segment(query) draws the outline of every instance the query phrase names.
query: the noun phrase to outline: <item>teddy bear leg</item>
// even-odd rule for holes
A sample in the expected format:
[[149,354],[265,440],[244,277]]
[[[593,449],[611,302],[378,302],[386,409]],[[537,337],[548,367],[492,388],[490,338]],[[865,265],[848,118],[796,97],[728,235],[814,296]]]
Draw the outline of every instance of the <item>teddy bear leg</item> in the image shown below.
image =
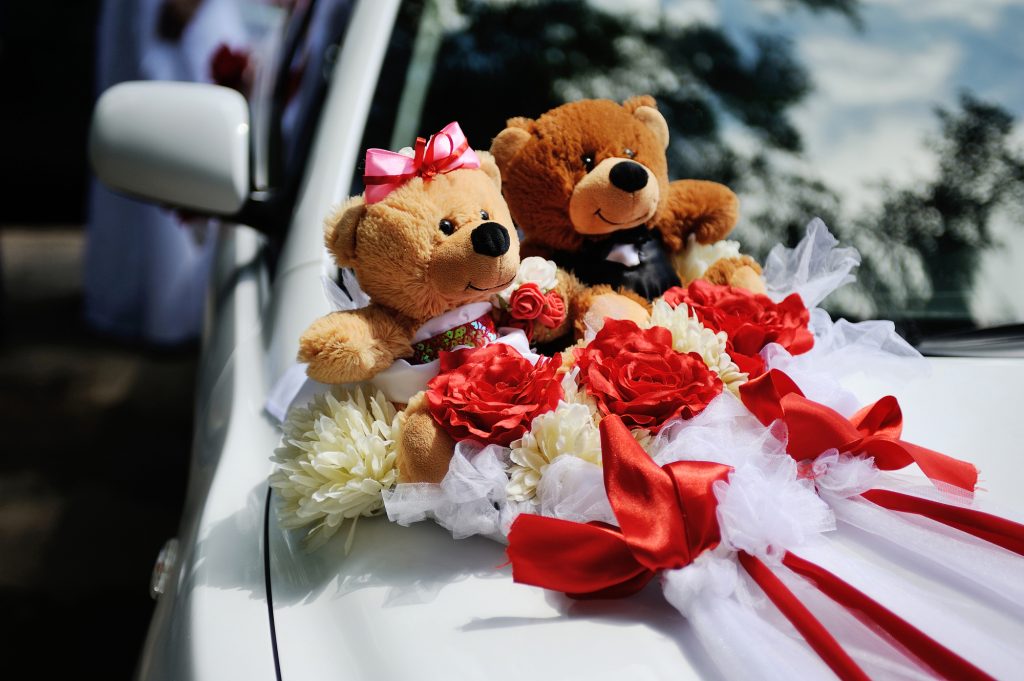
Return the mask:
[[577,312],[574,316],[576,336],[581,339],[589,328],[596,332],[600,330],[607,319],[631,320],[640,325],[649,319],[649,303],[637,294],[626,289],[621,289],[617,292],[606,285],[598,285],[583,291],[574,302]]
[[701,278],[713,284],[726,285],[742,288],[757,294],[764,294],[766,290],[761,268],[751,257],[745,255],[734,258],[722,258],[711,265]]
[[437,425],[428,409],[425,394],[421,392],[412,398],[405,412],[405,420],[400,433],[399,438],[396,464],[399,472],[399,483],[439,483],[447,473],[450,461],[454,452],[455,442],[446,432]]

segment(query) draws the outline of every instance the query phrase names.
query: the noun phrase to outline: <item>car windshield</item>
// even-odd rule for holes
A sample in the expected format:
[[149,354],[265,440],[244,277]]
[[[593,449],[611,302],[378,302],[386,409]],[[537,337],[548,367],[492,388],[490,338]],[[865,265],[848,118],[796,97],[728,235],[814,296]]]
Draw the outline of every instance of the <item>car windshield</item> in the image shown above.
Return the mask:
[[748,252],[762,260],[773,243],[795,244],[811,217],[821,216],[841,242],[855,246],[864,256],[857,283],[835,293],[824,303],[834,314],[856,319],[892,317],[912,339],[942,331],[1024,322],[1024,204],[1024,157],[1019,119],[1024,110],[1020,73],[1024,72],[1024,6],[1006,1],[920,3],[913,0],[726,0],[533,0],[404,2],[363,143],[396,149],[456,118],[471,141],[484,149],[510,116],[535,116],[566,101],[589,97],[624,99],[637,94],[653,94],[671,127],[670,177],[711,179],[729,184],[740,196],[742,217],[734,235]]

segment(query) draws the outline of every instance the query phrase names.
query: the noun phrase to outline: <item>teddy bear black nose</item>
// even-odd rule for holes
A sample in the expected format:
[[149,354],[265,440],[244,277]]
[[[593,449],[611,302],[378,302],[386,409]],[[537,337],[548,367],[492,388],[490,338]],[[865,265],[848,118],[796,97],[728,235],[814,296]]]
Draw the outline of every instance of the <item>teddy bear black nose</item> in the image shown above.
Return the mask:
[[510,246],[510,239],[507,229],[501,224],[494,222],[485,222],[474,229],[471,235],[471,239],[475,252],[482,255],[497,257],[506,253]]
[[631,193],[639,190],[645,187],[648,181],[648,174],[645,168],[639,164],[631,161],[622,161],[613,166],[609,174],[609,178],[613,185],[622,190]]

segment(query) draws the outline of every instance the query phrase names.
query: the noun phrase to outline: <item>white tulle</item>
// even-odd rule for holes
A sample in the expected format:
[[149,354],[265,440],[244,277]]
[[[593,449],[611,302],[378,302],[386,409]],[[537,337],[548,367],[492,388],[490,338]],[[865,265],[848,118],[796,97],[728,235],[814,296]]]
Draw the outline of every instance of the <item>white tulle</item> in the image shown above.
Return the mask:
[[429,518],[446,528],[458,539],[479,534],[503,541],[510,519],[503,521],[502,512],[508,513],[505,489],[508,480],[506,472],[509,449],[495,445],[483,446],[473,441],[464,441],[457,444],[448,472],[440,484],[420,483],[399,484],[384,494],[384,504],[389,520],[405,526]]
[[741,466],[729,477],[728,483],[716,482],[713,489],[718,502],[717,514],[724,544],[734,550],[743,551],[769,561],[780,559],[789,547],[801,546],[812,536],[834,529],[834,519],[827,505],[816,495],[812,484],[796,478],[796,464],[790,456],[763,456],[757,464]]
[[854,281],[853,270],[860,264],[861,258],[855,248],[838,247],[838,242],[820,218],[815,218],[807,225],[805,237],[792,249],[777,244],[770,252],[763,268],[767,294],[774,300],[778,301],[793,293],[799,294],[807,308],[814,308],[829,294],[846,284]]
[[859,264],[860,258],[855,249],[841,247],[819,218],[808,223],[805,238],[793,249],[776,246],[766,260],[764,274],[769,296],[776,301],[797,292],[810,311],[809,328],[814,337],[814,347],[808,352],[793,357],[778,345],[770,344],[761,353],[768,367],[783,370],[793,378],[808,397],[849,416],[859,406],[852,393],[842,387],[843,380],[858,374],[886,377],[895,380],[905,380],[928,373],[928,365],[918,352],[897,333],[892,321],[874,320],[853,323],[841,318],[835,322],[825,310],[817,307],[829,294],[854,280],[852,272]]
[[804,642],[792,636],[784,629],[777,627],[752,605],[753,599],[740,597],[738,592],[751,590],[747,578],[740,574],[735,560],[718,552],[707,552],[687,567],[662,573],[662,587],[665,598],[686,617],[704,648],[725,678],[738,680],[757,679],[776,681],[834,678],[831,672]]
[[562,456],[555,459],[548,467],[537,488],[535,513],[582,523],[597,521],[613,524],[617,523],[604,488],[602,468],[587,461],[574,456]]

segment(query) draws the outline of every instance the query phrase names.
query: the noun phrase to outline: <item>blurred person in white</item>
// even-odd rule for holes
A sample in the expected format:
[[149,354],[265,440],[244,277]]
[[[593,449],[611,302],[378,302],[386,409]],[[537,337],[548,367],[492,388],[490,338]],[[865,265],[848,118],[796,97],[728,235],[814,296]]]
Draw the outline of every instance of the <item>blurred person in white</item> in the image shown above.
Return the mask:
[[[216,225],[210,220],[186,220],[171,210],[114,194],[94,179],[91,188],[84,270],[85,315],[88,323],[100,332],[159,345],[176,345],[196,338],[201,330],[205,290],[216,238]],[[243,19],[242,0],[104,0],[98,31],[97,94],[125,80],[213,81],[217,66],[222,66],[226,55],[233,64],[246,55],[252,32]]]

